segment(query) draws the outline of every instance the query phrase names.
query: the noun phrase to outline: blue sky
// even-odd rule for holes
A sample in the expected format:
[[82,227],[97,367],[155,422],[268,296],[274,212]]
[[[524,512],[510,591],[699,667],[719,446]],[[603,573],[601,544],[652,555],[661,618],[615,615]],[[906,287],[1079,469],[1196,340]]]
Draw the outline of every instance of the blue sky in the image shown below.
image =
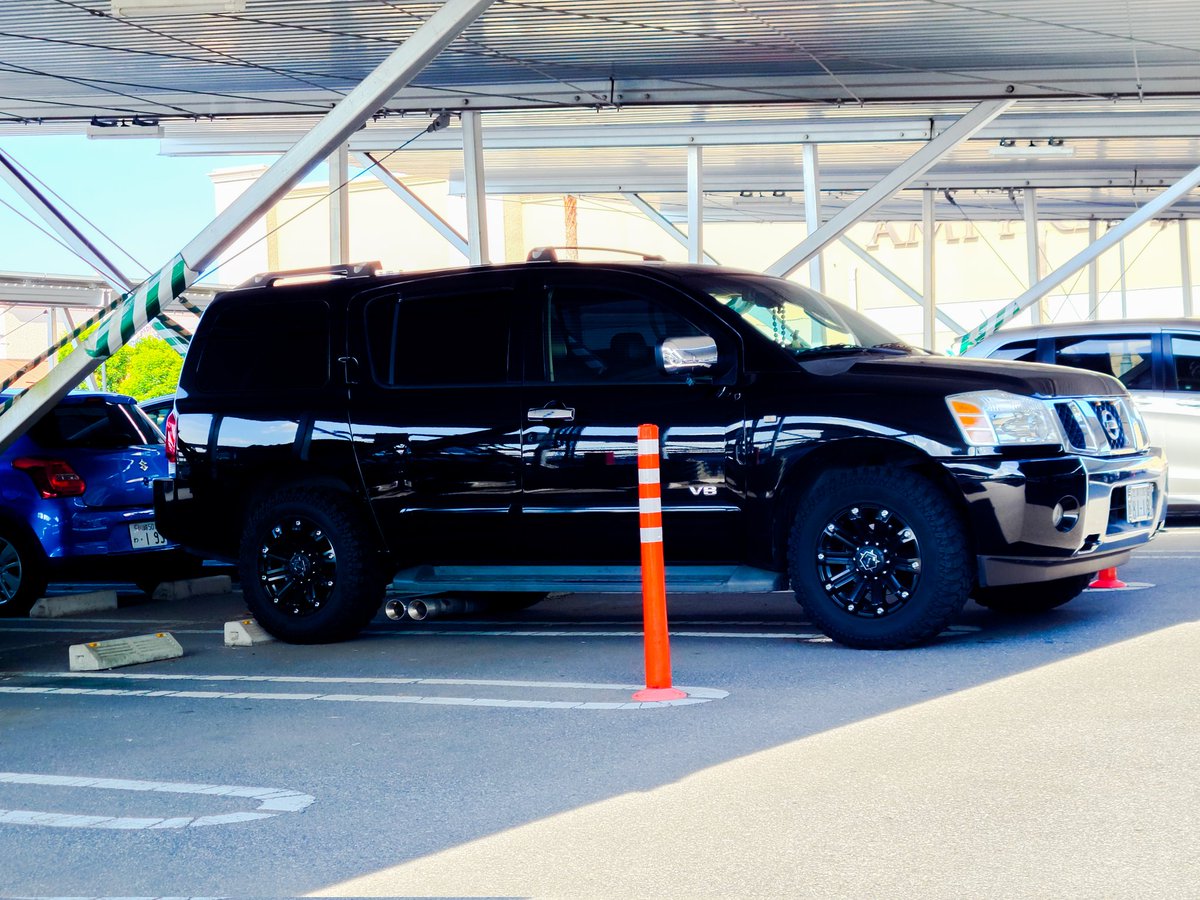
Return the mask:
[[[274,162],[274,157],[227,156],[213,157],[160,157],[156,140],[94,140],[81,136],[32,136],[0,137],[0,147],[96,226],[113,243],[97,240],[97,233],[66,207],[62,208],[130,278],[146,273],[111,246],[115,244],[145,266],[156,269],[175,254],[215,217],[214,196],[208,173],[216,169]],[[11,205],[45,229],[44,223],[12,192],[7,183],[0,183],[0,271],[13,272],[92,275],[91,268],[3,204]],[[324,181],[324,169],[318,168],[314,175]]]

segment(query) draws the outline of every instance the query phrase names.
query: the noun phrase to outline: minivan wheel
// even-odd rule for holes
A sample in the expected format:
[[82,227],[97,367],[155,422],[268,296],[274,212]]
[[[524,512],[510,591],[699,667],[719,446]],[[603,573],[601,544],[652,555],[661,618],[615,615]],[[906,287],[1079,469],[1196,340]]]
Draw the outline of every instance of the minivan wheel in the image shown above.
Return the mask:
[[817,478],[798,505],[789,538],[789,573],[796,597],[816,626],[838,642],[855,648],[888,649],[912,646],[936,636],[963,609],[973,582],[973,563],[961,518],[947,495],[932,482],[912,471],[891,465],[827,471]]
[[384,589],[371,530],[361,514],[340,494],[297,486],[279,490],[255,505],[248,518],[241,543],[240,572],[245,600],[258,622],[272,635],[291,643],[328,643],[353,637],[369,622],[382,604]]
[[0,617],[26,616],[38,599],[44,594],[47,583],[47,570],[42,552],[30,539],[6,526],[0,526]]
[[972,594],[972,598],[980,605],[1006,615],[1034,615],[1059,607],[1074,599],[1083,592],[1095,577],[1094,573],[1039,583],[994,587],[979,587]]

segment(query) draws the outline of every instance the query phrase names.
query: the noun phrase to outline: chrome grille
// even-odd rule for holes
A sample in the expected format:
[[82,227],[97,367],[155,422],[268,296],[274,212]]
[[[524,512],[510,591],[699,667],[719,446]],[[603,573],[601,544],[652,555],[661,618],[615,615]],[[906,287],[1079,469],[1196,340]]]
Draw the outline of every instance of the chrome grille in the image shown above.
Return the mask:
[[1051,401],[1061,427],[1067,446],[1074,451],[1096,455],[1114,455],[1131,453],[1143,450],[1147,443],[1145,431],[1127,399],[1106,397],[1061,399]]

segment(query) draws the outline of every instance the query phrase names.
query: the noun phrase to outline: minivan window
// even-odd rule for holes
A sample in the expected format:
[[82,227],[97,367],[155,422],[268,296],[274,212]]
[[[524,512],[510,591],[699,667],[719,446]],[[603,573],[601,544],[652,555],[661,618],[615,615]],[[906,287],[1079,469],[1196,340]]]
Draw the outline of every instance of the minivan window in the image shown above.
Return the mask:
[[1172,336],[1171,340],[1174,359],[1174,365],[1178,389],[1182,391],[1200,391],[1200,339],[1191,337]]
[[1029,339],[1007,343],[989,354],[989,358],[1004,360],[1028,362],[1038,362],[1037,351],[1038,343],[1037,339]]
[[368,302],[365,309],[366,337],[371,370],[376,383],[387,386],[426,386],[506,383],[508,376],[508,366],[512,294],[504,291],[475,291],[410,297],[380,296]]
[[1116,377],[1130,390],[1152,390],[1153,386],[1151,339],[1149,335],[1128,335],[1126,336],[1081,337],[1061,338],[1056,341],[1056,362],[1061,365],[1084,369]]
[[214,309],[205,316],[205,340],[200,343],[201,352],[191,379],[184,388],[201,392],[240,392],[273,393],[279,390],[313,389],[325,386],[329,381],[330,335],[330,311],[326,302],[314,299],[283,303],[231,302]]

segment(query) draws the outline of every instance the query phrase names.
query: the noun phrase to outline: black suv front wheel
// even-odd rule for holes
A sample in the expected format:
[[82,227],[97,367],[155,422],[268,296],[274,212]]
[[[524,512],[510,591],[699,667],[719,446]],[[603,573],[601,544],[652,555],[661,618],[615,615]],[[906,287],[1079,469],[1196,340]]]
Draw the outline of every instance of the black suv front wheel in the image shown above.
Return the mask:
[[893,465],[828,471],[819,476],[799,503],[789,538],[789,573],[798,601],[821,630],[838,642],[855,648],[878,649],[902,648],[920,643],[940,633],[964,606],[973,582],[973,569],[962,520],[946,494],[920,474]]
[[271,634],[290,643],[328,643],[353,637],[369,622],[382,604],[384,588],[371,529],[347,498],[332,491],[294,486],[278,490],[257,504],[248,517],[240,548],[241,579],[247,604],[259,623]]

